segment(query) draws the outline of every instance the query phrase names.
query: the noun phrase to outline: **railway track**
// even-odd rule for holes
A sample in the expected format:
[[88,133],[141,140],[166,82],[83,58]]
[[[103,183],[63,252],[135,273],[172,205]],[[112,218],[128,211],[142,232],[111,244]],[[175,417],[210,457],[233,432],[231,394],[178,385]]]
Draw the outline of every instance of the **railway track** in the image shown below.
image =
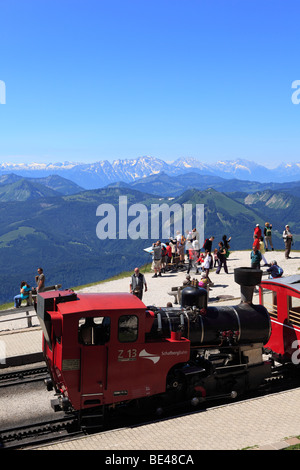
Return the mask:
[[0,373],[0,388],[4,387],[13,386],[39,381],[46,379],[49,375],[48,371],[46,366],[36,366],[29,369],[20,369],[16,370],[6,373]]
[[[0,431],[0,450],[21,450],[27,448],[33,449],[39,445],[82,437],[97,432],[105,431],[128,426],[138,426],[151,423],[157,420],[170,419],[187,414],[193,414],[206,409],[222,407],[226,404],[222,399],[215,402],[206,403],[203,407],[196,409],[186,403],[178,407],[174,405],[164,410],[163,416],[152,415],[152,417],[140,416],[121,416],[113,418],[106,426],[103,422],[95,428],[82,428],[80,427],[77,415],[67,415],[46,421],[5,429]],[[249,396],[240,397],[236,402],[247,400],[255,399],[262,396],[275,393],[293,388],[296,384],[280,384],[281,380],[275,380],[268,391],[254,393]],[[232,404],[232,399],[227,401]]]
[[58,418],[49,421],[24,425],[0,431],[0,449],[4,450],[21,449],[51,442],[55,440],[61,440],[65,438],[69,438],[84,435],[83,431],[78,427],[78,420],[73,416],[66,416]]
[[[41,422],[36,422],[32,424],[22,425],[11,428],[0,430],[0,450],[13,449],[33,448],[41,444],[45,444],[56,441],[67,440],[76,437],[83,437],[84,435],[126,425],[139,425],[144,422],[145,418],[131,415],[126,417],[116,417],[104,426],[104,423],[98,425],[96,430],[80,427],[77,414],[69,414]],[[48,377],[48,372],[46,366],[37,366],[33,368],[25,370],[18,370],[0,375],[0,387],[20,385],[26,383],[43,380]],[[242,401],[245,399],[252,399],[260,396],[278,392],[299,386],[299,376],[286,378],[279,367],[278,371],[266,384],[266,388],[254,392],[248,396],[241,397],[234,401]],[[183,414],[197,412],[197,410],[189,405],[185,408],[175,404],[168,409],[165,409],[162,416],[158,419],[171,418]],[[215,402],[207,403],[203,404],[204,409],[213,406],[224,406],[223,400],[219,401]],[[146,419],[146,422],[153,422],[153,415],[152,418]]]

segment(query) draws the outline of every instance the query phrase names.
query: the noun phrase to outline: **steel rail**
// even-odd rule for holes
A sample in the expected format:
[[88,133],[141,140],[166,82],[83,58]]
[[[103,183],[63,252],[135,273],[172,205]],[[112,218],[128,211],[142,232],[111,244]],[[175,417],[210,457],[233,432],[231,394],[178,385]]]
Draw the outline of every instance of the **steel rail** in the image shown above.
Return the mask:
[[42,443],[44,444],[56,440],[60,440],[64,438],[69,438],[77,436],[84,435],[83,431],[79,428],[77,418],[74,416],[65,416],[44,422],[29,424],[3,430],[0,431],[0,449],[2,450],[21,449],[30,446],[35,446]]
[[25,383],[29,383],[43,380],[50,376],[46,366],[37,366],[29,369],[22,369],[24,370],[19,369],[12,372],[4,373],[0,373],[0,388],[4,387],[20,385]]

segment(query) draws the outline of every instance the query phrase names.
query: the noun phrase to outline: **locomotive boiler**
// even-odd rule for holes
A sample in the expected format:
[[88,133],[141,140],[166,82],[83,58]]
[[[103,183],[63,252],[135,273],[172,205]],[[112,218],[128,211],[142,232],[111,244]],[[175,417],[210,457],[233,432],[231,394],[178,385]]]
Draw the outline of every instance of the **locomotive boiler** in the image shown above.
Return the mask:
[[208,306],[206,289],[190,286],[183,289],[180,307],[147,307],[136,297],[129,294],[82,294],[67,290],[38,294],[37,312],[43,331],[43,351],[51,377],[47,389],[54,387],[58,397],[52,403],[54,410],[77,410],[82,417],[96,411],[114,409],[120,405],[139,402],[154,402],[157,410],[174,403],[188,401],[194,406],[206,400],[222,397],[233,398],[262,386],[267,378],[272,375],[272,361],[264,360],[264,345],[269,341],[271,333],[270,315],[264,306],[252,304],[253,288],[260,283],[262,272],[248,268],[235,269],[235,281],[241,285],[241,304],[234,306]]

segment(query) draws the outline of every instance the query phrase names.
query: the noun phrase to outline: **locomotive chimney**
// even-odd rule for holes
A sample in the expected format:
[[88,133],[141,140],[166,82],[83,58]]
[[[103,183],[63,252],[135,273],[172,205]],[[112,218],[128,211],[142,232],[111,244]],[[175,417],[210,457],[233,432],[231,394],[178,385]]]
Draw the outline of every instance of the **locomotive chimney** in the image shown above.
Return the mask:
[[182,290],[181,297],[181,306],[184,307],[196,307],[201,310],[206,310],[207,308],[207,293],[206,289],[192,286],[187,286]]
[[253,295],[254,291],[256,285],[260,284],[262,276],[262,270],[259,270],[247,267],[242,267],[234,269],[234,279],[236,283],[240,285],[241,289],[241,303],[252,304]]

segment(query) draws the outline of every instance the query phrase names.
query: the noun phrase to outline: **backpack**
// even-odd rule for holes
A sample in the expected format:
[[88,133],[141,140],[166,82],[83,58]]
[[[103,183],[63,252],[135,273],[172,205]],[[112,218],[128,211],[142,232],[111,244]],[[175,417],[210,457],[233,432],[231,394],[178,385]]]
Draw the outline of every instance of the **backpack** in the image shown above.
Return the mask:
[[283,273],[283,269],[280,267],[278,267],[278,276],[281,276]]

